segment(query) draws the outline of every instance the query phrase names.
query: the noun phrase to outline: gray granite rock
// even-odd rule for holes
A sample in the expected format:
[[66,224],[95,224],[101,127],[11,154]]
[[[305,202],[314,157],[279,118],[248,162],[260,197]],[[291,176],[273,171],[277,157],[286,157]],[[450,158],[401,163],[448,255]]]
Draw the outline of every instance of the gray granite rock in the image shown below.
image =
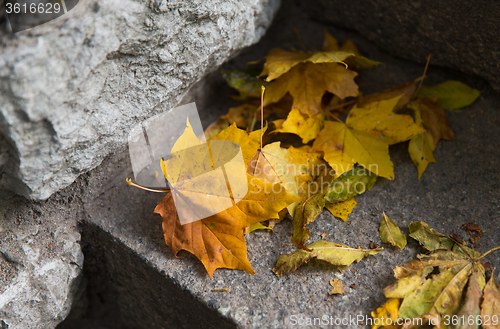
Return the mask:
[[178,1],[90,0],[81,2],[69,13],[43,25],[16,34],[2,35],[0,43],[0,126],[1,173],[0,186],[32,199],[46,199],[54,192],[69,185],[79,175],[95,167],[108,155],[124,149],[129,128],[149,117],[174,107],[193,84],[243,48],[258,41],[269,25],[279,5],[279,0],[229,1],[225,0],[195,1]]
[[25,199],[17,197],[0,202],[0,318],[8,328],[44,329],[53,328],[68,315],[80,280],[80,275],[83,264],[83,255],[80,248],[80,234],[77,229],[73,211],[69,208],[63,210],[52,205],[48,207],[26,203]]
[[500,92],[500,33],[498,27],[498,18],[500,14],[500,3],[493,0],[465,1],[443,0],[417,0],[409,1],[387,0],[356,0],[352,1],[330,0],[321,0],[315,1],[297,0],[303,10],[309,13],[312,19],[358,31],[386,52],[422,63],[426,61],[428,55],[432,54],[431,63],[452,68],[487,79],[496,90]]

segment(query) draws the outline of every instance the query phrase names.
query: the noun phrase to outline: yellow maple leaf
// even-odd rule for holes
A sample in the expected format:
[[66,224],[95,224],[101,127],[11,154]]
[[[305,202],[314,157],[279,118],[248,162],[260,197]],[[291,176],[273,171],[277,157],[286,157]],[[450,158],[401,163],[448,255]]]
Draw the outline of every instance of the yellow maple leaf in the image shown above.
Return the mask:
[[271,81],[286,73],[295,66],[299,64],[308,62],[313,63],[342,63],[347,58],[355,55],[351,52],[339,51],[331,51],[308,53],[301,51],[287,51],[280,49],[273,49],[266,57],[266,61],[263,70],[260,75],[260,77],[267,76],[266,81]]
[[362,69],[375,67],[382,63],[380,63],[369,59],[365,57],[360,55],[359,51],[352,40],[349,37],[340,47],[337,40],[330,35],[326,30],[323,43],[322,51],[328,52],[335,51],[344,51],[353,53],[355,56],[347,58],[345,61],[351,69],[353,67],[355,68],[353,69],[364,68]]
[[[249,191],[247,197],[235,205],[214,215],[197,221],[182,225],[179,220],[172,194],[168,194],[157,206],[154,211],[162,216],[163,222],[163,230],[166,243],[176,256],[180,250],[185,250],[195,255],[203,264],[211,278],[216,268],[227,268],[243,270],[249,273],[255,274],[248,260],[244,232],[245,228],[261,221],[273,218],[279,218],[278,212],[291,203],[296,201],[296,198],[287,193],[284,189],[262,181],[254,177],[248,179]],[[273,190],[278,192],[268,192]]]
[[[325,162],[320,157],[320,153],[309,152],[309,148],[299,149],[291,147],[287,149],[280,147],[280,141],[266,145],[261,151],[258,151],[257,155],[248,167],[249,169],[249,174],[270,183],[279,183],[291,194],[301,199],[304,199],[310,196],[310,183],[317,180],[319,185],[323,181],[326,183],[331,175]],[[293,216],[297,202],[288,206],[288,212]]]
[[324,115],[320,114],[310,117],[303,115],[300,111],[296,109],[292,109],[288,115],[287,119],[282,123],[280,128],[275,130],[275,132],[288,133],[292,133],[297,135],[301,137],[304,144],[306,144],[310,141],[316,138],[316,137],[323,127],[324,119]]
[[390,159],[388,151],[388,143],[384,142],[382,138],[378,138],[365,132],[355,130],[340,122],[326,121],[323,129],[314,142],[313,147],[313,151],[320,151],[324,152],[324,158],[336,172],[336,176],[339,176],[345,172],[350,171],[357,162],[377,175],[390,179],[394,179],[393,165]]
[[217,135],[210,140],[227,140],[232,141],[238,144],[241,148],[243,155],[244,161],[247,166],[255,154],[260,144],[260,130],[258,130],[248,133],[246,131],[237,128],[236,124],[233,124],[226,129],[222,131]]
[[395,97],[401,96],[394,110],[396,110],[406,105],[410,102],[414,95],[416,89],[415,82],[410,82],[394,88],[380,92],[368,95],[360,95],[357,102],[357,107],[364,107],[368,104],[378,101],[391,99]]
[[387,100],[382,100],[370,103],[362,107],[355,106],[349,113],[346,124],[351,127],[368,132],[373,135],[382,137],[387,142],[391,145],[408,140],[413,136],[423,132],[422,127],[415,123],[410,115],[404,115],[393,113],[401,97],[402,96],[398,96]]
[[371,103],[365,107],[352,109],[345,123],[325,121],[324,129],[320,132],[313,145],[313,151],[324,151],[324,158],[336,172],[338,176],[352,168],[357,163],[378,175],[390,179],[394,179],[393,165],[389,158],[388,145],[409,139],[415,135],[423,132],[423,128],[415,124],[410,116],[397,114],[392,111],[398,102],[400,97]]
[[[240,172],[227,163],[227,148],[216,148],[222,142],[230,142],[239,145],[246,166],[259,146],[260,131],[249,134],[236,128],[235,125],[229,127],[207,143],[201,143],[195,135],[188,122],[188,126],[173,148],[171,158],[164,162],[163,169],[165,175],[172,186],[172,192],[159,203],[154,211],[163,217],[163,229],[166,242],[175,255],[181,250],[189,251],[201,260],[211,277],[215,269],[223,267],[243,270],[253,274],[253,270],[248,260],[244,235],[244,228],[269,219],[278,219],[280,211],[298,199],[287,192],[279,183],[271,184],[249,175],[245,175],[245,168],[243,168],[243,177],[235,176],[234,172]],[[198,216],[198,212],[192,212],[193,205],[204,210],[219,204],[225,205],[225,209],[206,217],[200,215],[182,226],[178,211],[185,211],[188,215],[192,213]],[[222,164],[231,175],[225,175],[226,180],[215,184],[210,174],[216,171]],[[233,196],[242,186],[247,187],[247,192],[243,199],[237,201]],[[194,179],[209,176],[194,184],[190,184]],[[232,194],[223,193],[227,186],[231,187]],[[210,153],[203,149],[206,145],[210,146]],[[181,196],[173,202],[177,194]],[[242,185],[241,178],[245,180]]]
[[330,92],[341,98],[358,95],[358,87],[354,81],[357,73],[347,69],[342,65],[331,63],[314,64],[309,62],[296,65],[278,79],[274,81],[267,87],[264,102],[265,105],[277,102],[288,93],[293,97],[293,103],[292,108],[300,110],[303,113],[312,116],[322,112],[321,107],[321,100],[326,91]]

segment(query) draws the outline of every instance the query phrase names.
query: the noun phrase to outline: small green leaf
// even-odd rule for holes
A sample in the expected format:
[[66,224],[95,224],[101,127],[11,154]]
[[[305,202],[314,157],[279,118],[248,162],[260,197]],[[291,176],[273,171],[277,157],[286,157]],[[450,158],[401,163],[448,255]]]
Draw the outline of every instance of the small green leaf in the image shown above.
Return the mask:
[[472,104],[480,95],[480,91],[470,87],[458,81],[454,81],[450,80],[434,86],[429,87],[427,86],[422,86],[418,92],[416,97],[425,98],[437,99],[436,104],[447,110],[455,110]]
[[297,248],[302,249],[306,249],[305,244],[310,235],[310,230],[304,226],[314,221],[322,212],[325,205],[324,193],[319,193],[304,201],[300,201],[296,207],[294,211],[293,222],[293,226],[292,241]]
[[454,244],[453,240],[442,234],[430,227],[424,222],[421,221],[410,224],[409,228],[410,234],[408,235],[418,241],[421,245],[429,251],[434,251],[440,249],[452,250]]
[[346,172],[331,183],[325,196],[326,203],[336,203],[345,201],[355,196],[363,193],[372,188],[376,181],[378,176],[361,166],[357,166]]
[[325,241],[318,241],[307,246],[308,250],[299,250],[287,255],[281,255],[278,260],[273,272],[278,276],[292,272],[302,265],[314,258],[325,261],[333,265],[342,266],[350,266],[353,262],[357,262],[370,255],[374,255],[383,250],[383,248],[369,249],[353,248],[343,245]]
[[321,214],[326,203],[333,204],[348,200],[359,194],[363,193],[371,188],[376,181],[377,176],[361,166],[357,166],[331,182],[327,189],[318,193],[303,201],[299,202],[295,208],[293,216],[294,226],[292,241],[297,248],[301,249],[305,249],[305,243],[310,235],[310,230],[304,226],[311,223]]
[[261,85],[268,85],[265,81],[238,70],[232,69],[234,70],[229,70],[221,71],[220,73],[227,82],[229,86],[237,90],[241,94],[236,98],[242,100],[251,97],[260,97],[261,89]]
[[401,250],[406,246],[407,242],[406,235],[402,234],[397,224],[383,213],[383,217],[380,224],[379,231],[382,242],[390,244],[396,247]]

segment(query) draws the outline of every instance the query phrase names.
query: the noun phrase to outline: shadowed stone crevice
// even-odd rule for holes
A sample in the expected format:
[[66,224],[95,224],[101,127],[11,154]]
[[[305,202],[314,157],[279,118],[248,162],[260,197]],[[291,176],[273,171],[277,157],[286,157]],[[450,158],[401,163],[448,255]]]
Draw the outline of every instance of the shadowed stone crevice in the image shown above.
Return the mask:
[[416,0],[410,1],[388,0],[354,0],[350,1],[334,0],[318,0],[313,3],[305,0],[294,0],[297,5],[314,20],[357,31],[381,48],[395,55],[425,64],[428,54],[432,55],[431,63],[483,77],[488,80],[496,90],[500,92],[500,48],[498,28],[498,18],[500,14],[500,2],[488,0],[465,1],[443,0]]
[[125,329],[150,328],[237,328],[235,323],[223,317],[216,311],[171,280],[152,267],[140,256],[97,226],[86,222],[81,222],[80,227],[82,238],[82,247],[85,258],[83,273],[84,278],[71,312],[66,319],[57,327],[58,329],[117,328]]

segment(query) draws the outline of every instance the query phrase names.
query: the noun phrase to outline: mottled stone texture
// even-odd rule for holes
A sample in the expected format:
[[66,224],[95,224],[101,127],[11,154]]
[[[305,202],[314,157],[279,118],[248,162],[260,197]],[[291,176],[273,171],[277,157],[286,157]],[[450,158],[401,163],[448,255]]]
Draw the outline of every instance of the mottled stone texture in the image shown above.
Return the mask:
[[243,48],[258,41],[269,25],[279,5],[279,0],[211,0],[207,1],[123,0],[81,0],[79,4],[67,14],[43,25],[15,34],[2,33],[0,44],[0,137],[2,154],[0,158],[0,188],[7,188],[31,199],[46,199],[54,192],[69,185],[81,174],[97,166],[108,155],[124,149],[130,127],[156,114],[174,107],[193,84]]
[[453,68],[468,73],[478,75],[488,80],[496,90],[500,91],[500,33],[498,28],[500,13],[500,2],[491,0],[468,1],[464,0],[413,0],[409,1],[389,0],[354,0],[350,1],[332,0],[319,0],[315,1],[297,0],[302,9],[307,12],[312,19],[346,28],[356,30],[376,44],[381,49],[389,53],[423,63],[427,60],[427,55],[432,54],[431,63]]
[[[15,197],[9,198],[5,195],[0,195],[4,198],[0,204],[0,318],[9,328],[38,329],[44,329],[53,328],[67,316],[70,311],[75,294],[79,285],[81,270],[83,266],[83,254],[80,248],[80,234],[76,227],[76,218],[79,212],[75,207],[74,198],[55,198],[51,204],[31,204],[21,197]],[[60,207],[63,203],[67,207]]]

